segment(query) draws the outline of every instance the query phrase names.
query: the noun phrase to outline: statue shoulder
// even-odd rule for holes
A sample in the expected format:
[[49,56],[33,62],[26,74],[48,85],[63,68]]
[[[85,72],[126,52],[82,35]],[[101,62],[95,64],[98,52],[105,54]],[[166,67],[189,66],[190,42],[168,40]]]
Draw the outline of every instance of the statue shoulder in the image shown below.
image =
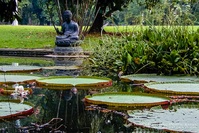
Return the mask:
[[72,20],[71,22],[75,25],[77,25],[78,27],[78,23]]
[[65,21],[62,25],[62,27],[66,27],[67,23]]

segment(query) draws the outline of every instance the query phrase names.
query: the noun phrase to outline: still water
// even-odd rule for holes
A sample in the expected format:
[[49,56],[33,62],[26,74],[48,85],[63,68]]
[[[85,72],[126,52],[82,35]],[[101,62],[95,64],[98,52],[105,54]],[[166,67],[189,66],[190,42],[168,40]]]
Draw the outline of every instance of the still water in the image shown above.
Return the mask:
[[[126,114],[126,110],[108,110],[108,112],[105,112],[106,107],[101,107],[86,105],[84,101],[84,96],[98,92],[94,89],[90,90],[86,89],[76,90],[72,89],[64,90],[50,90],[47,88],[40,88],[33,84],[28,84],[23,87],[30,87],[33,91],[33,93],[23,100],[33,104],[35,112],[31,115],[22,119],[14,120],[2,120],[0,124],[0,131],[3,132],[13,133],[22,132],[50,132],[83,133],[114,133],[125,132],[123,133],[133,132],[134,128],[126,126],[126,122],[124,118]],[[80,67],[84,60],[83,58],[35,58],[27,57],[29,58],[17,57],[1,57],[4,58],[8,58],[8,62],[1,61],[1,65],[25,65],[38,66],[44,68],[39,72],[33,72],[37,75],[42,76],[57,76],[64,75],[77,77],[82,71],[79,67]],[[113,86],[109,88],[103,88],[97,91],[101,92],[109,90],[113,90]],[[10,99],[10,96],[6,96],[0,95],[1,99],[5,99],[6,100]],[[6,79],[7,73],[3,73]],[[33,73],[27,73],[26,71],[26,75],[33,74]]]
[[[34,105],[34,112],[32,115],[18,119],[7,120],[1,119],[0,124],[0,132],[3,133],[72,133],[136,133],[145,132],[149,133],[153,132],[157,133],[158,132],[164,133],[165,132],[171,132],[161,130],[145,128],[141,128],[137,126],[133,125],[126,119],[131,115],[130,121],[143,123],[147,125],[150,122],[154,120],[153,124],[157,126],[163,126],[162,122],[159,118],[158,114],[166,114],[172,112],[176,115],[170,117],[174,118],[173,122],[178,120],[176,113],[178,109],[173,109],[165,111],[157,109],[157,112],[149,112],[140,110],[131,114],[131,111],[137,108],[119,107],[111,107],[104,105],[99,106],[95,105],[91,105],[85,102],[85,96],[103,92],[124,92],[141,91],[143,90],[131,85],[119,82],[120,83],[114,83],[112,87],[108,87],[99,89],[91,88],[93,89],[75,89],[77,88],[66,89],[62,88],[54,90],[50,89],[47,87],[43,88],[39,87],[35,83],[21,84],[25,87],[28,87],[32,89],[33,93],[23,100],[29,102]],[[84,63],[85,58],[60,58],[56,57],[52,58],[41,58],[5,57],[1,57],[9,59],[0,63],[2,65],[22,65],[37,66],[42,67],[42,71],[36,72],[28,72],[22,74],[28,75],[32,75],[34,74],[42,77],[55,76],[65,75],[74,77],[78,77],[84,70],[80,69],[82,64]],[[195,113],[194,117],[197,118],[199,117],[199,108],[197,103],[196,105],[188,105],[192,108],[194,106],[194,109],[183,112],[181,114],[182,118],[187,112],[189,112],[187,121],[191,119],[190,115]],[[0,100],[11,100],[11,97],[9,96],[0,95]],[[6,81],[6,77],[8,78],[9,73],[5,72],[1,75]],[[182,123],[176,123],[179,125],[188,124],[183,119]],[[162,115],[163,116],[161,119],[168,118],[168,122],[170,118],[166,116]],[[171,127],[175,127],[173,123],[171,124],[166,124]],[[198,128],[198,126],[193,122],[194,128]],[[144,121],[151,119],[148,123],[144,123]],[[18,76],[22,73],[17,73]],[[155,121],[159,119],[158,123]]]

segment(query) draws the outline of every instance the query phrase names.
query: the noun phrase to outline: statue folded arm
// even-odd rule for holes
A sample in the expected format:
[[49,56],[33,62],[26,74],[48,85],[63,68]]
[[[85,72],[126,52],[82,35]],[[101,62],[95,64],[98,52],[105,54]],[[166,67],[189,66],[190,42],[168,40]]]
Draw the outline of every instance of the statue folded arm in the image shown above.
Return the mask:
[[58,28],[55,28],[57,34],[59,35],[63,35],[63,32],[61,30],[60,32]]

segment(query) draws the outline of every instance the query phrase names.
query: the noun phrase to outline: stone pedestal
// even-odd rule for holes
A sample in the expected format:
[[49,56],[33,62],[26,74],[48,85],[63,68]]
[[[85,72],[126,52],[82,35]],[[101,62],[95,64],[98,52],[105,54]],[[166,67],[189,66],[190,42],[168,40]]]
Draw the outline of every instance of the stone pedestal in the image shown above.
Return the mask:
[[[55,57],[54,60],[56,66],[81,66],[82,63],[84,58],[78,57],[79,56],[84,55],[83,49],[79,46],[73,47],[63,47],[55,46],[54,50],[54,54],[59,56],[57,57]],[[56,71],[56,75],[62,75],[73,76],[77,76],[79,74],[80,70],[81,69],[60,69]]]
[[54,54],[59,55],[82,55],[83,54],[83,50],[80,46],[76,47],[60,47],[56,46],[54,49]]
[[82,65],[83,61],[83,58],[73,58],[67,57],[69,58],[62,57],[64,58],[54,58],[55,65],[58,66],[64,66],[67,68],[65,69],[57,69],[56,71],[56,75],[62,75],[73,76],[77,76],[79,74],[80,70],[81,69],[68,69],[67,67],[77,66],[77,67]]
[[83,58],[77,58],[71,57],[73,58],[67,57],[69,58],[63,58],[65,57],[61,58],[60,57],[58,58],[54,58],[55,65],[58,66],[80,66],[83,62]]
[[80,46],[80,45],[82,41],[80,40],[75,40],[77,39],[73,40],[71,40],[65,39],[67,40],[62,39],[58,40],[60,39],[56,39],[55,44],[56,46],[61,47],[73,47]]

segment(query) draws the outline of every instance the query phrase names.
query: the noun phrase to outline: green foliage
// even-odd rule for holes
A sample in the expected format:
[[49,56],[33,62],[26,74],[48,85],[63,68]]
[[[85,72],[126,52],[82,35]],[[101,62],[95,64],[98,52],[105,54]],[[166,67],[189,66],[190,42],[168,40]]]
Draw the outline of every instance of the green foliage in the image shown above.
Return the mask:
[[[19,17],[17,13],[18,12],[16,6],[17,6],[17,2],[14,0],[0,0],[0,22],[11,22],[16,18],[20,19],[19,18]],[[18,0],[20,1],[22,0]]]
[[[95,75],[97,76],[102,75],[108,77],[115,77],[122,66],[121,57],[122,51],[121,51],[123,43],[124,43],[122,39],[109,36],[104,36],[99,40],[99,44],[95,44],[91,47],[93,47],[93,51],[91,57],[86,61],[90,63],[85,63],[85,68],[84,74],[89,75]],[[91,74],[90,72],[91,70]]]
[[[154,62],[157,69],[157,73],[160,74],[162,73],[166,75],[179,74],[198,74],[198,64],[195,64],[193,67],[191,61],[196,59],[195,58],[192,54],[199,50],[198,47],[198,42],[193,39],[199,33],[187,29],[186,27],[174,27],[170,28],[163,28],[162,30],[154,29],[150,29],[145,31],[146,35],[143,35],[143,39],[146,40],[152,50],[151,52],[151,56],[148,56],[148,60],[150,60]],[[156,34],[152,34],[148,35],[149,32],[151,33],[155,33],[156,31]],[[198,55],[194,54],[197,58],[198,58]]]
[[23,20],[19,22],[19,24],[28,25],[49,25],[51,22],[52,20],[52,23],[56,23],[59,24],[58,19],[57,11],[56,10],[55,3],[54,1],[44,0],[22,0],[24,1],[20,2],[18,7],[19,9],[19,15],[22,19]]
[[102,37],[99,42],[99,45],[95,45],[92,54],[89,59],[90,62],[85,66],[88,74],[91,74],[99,76],[107,76],[117,80],[118,72],[122,71],[126,74],[143,73],[154,73],[166,75],[183,74],[198,75],[199,63],[198,64],[199,53],[198,55],[199,47],[199,42],[198,40],[199,30],[194,30],[187,27],[172,26],[170,27],[155,27],[153,26],[139,31],[135,31],[131,33],[109,36],[107,35]]

